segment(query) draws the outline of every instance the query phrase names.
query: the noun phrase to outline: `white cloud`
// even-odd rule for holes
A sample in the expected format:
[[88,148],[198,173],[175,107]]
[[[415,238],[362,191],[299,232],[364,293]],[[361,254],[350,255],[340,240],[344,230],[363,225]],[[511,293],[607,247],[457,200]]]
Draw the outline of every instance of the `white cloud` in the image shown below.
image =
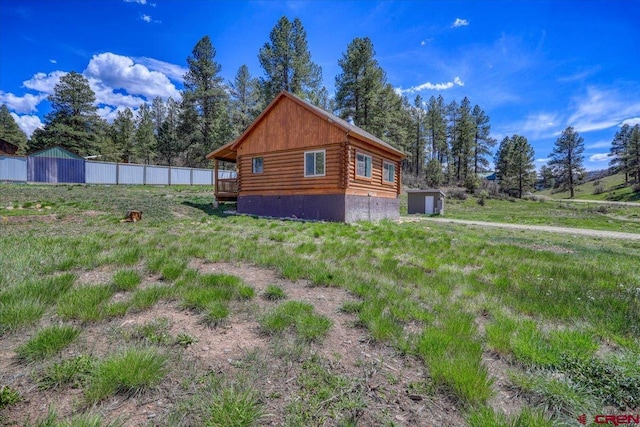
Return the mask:
[[132,59],[137,63],[145,66],[149,69],[153,71],[157,71],[164,74],[172,80],[182,82],[185,74],[188,72],[188,69],[184,67],[155,59],[146,57],[136,57]]
[[53,64],[57,64],[57,60],[53,59],[50,59],[49,62]]
[[601,162],[609,160],[610,158],[608,155],[608,153],[600,153],[592,155],[589,157],[589,161],[594,162]]
[[26,115],[20,116],[17,114],[12,112],[11,115],[20,128],[26,133],[29,139],[35,130],[35,129],[43,127],[40,117],[31,115]]
[[152,21],[152,17],[148,15],[144,14],[142,16],[141,14],[141,19],[146,22],[149,23]]
[[17,96],[12,93],[7,93],[0,90],[0,104],[5,104],[9,109],[19,113],[29,113],[37,110],[36,106],[48,96],[45,94],[40,94],[34,95],[28,93],[22,96]]
[[436,83],[436,84],[429,82],[424,83],[417,86],[411,87],[406,89],[398,88],[396,90],[397,93],[402,94],[410,94],[421,91],[426,90],[446,90],[454,87],[455,85],[460,86],[464,86],[464,82],[458,77],[455,77],[452,82],[440,83]]
[[470,25],[469,24],[468,20],[464,19],[457,18],[452,24],[451,27],[454,28],[466,26]]
[[587,150],[588,149],[609,148],[611,145],[611,141],[601,140],[603,141],[598,141],[584,146]]
[[567,124],[572,126],[579,132],[586,132],[607,129],[615,126],[621,123],[625,118],[640,114],[640,100],[630,101],[629,96],[621,96],[616,90],[604,90],[594,87],[588,87],[586,95],[574,98],[575,112],[567,119]]
[[[111,124],[117,116],[118,112],[123,111],[128,107],[120,105],[115,108],[108,106],[104,106],[97,109],[97,114],[102,118]],[[135,108],[130,107],[135,115],[135,112],[141,103]]]
[[535,160],[536,163],[546,163],[551,159],[549,158],[540,158]]
[[640,117],[633,117],[635,118],[631,118],[623,120],[620,126],[624,126],[625,124],[630,126],[634,126],[638,124],[640,124]]
[[537,131],[543,129],[547,129],[557,125],[558,117],[556,114],[552,113],[543,112],[535,114],[531,115],[528,115],[526,120],[523,126],[523,130],[528,131]]
[[116,92],[115,92],[113,87],[108,86],[98,79],[92,78],[88,78],[89,84],[96,96],[96,105],[121,106],[131,108],[138,108],[141,104],[146,102],[145,98],[138,96]]
[[30,89],[40,92],[48,94],[53,94],[55,85],[59,82],[61,77],[68,73],[61,71],[54,71],[48,74],[43,73],[39,73],[35,74],[32,78],[28,80],[23,82],[23,86]]
[[124,0],[124,2],[131,3],[136,3],[144,5],[147,4],[147,0]]
[[[144,65],[134,63],[131,58],[107,52],[98,55],[94,55],[84,72],[88,79],[92,79],[98,89],[124,90],[130,95],[138,95],[143,96],[150,100],[156,97],[166,98],[171,97],[177,101],[181,98],[180,93],[166,75],[157,71],[152,71]],[[111,105],[119,105],[116,103],[104,102]],[[115,92],[113,95],[122,95]],[[102,85],[96,85],[98,81]]]

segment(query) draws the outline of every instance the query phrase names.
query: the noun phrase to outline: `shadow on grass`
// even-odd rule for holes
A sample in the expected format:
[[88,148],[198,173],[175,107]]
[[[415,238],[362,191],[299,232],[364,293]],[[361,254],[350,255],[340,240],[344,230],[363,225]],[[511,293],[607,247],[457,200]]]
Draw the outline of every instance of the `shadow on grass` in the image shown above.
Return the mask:
[[236,203],[221,203],[216,207],[210,202],[204,202],[200,203],[188,201],[182,203],[183,205],[198,209],[202,211],[209,216],[224,217],[230,216],[224,212],[236,209]]

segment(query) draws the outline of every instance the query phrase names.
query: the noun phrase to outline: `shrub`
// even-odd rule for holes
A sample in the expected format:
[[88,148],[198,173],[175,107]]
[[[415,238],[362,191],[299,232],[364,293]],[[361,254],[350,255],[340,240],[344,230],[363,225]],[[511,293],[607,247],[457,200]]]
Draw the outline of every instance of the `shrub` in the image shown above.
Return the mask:
[[602,185],[598,185],[594,187],[593,194],[596,195],[601,194],[605,192],[604,186]]
[[455,189],[451,189],[448,193],[448,197],[451,199],[460,200],[466,200],[468,196],[468,195],[463,189],[457,188],[453,188]]

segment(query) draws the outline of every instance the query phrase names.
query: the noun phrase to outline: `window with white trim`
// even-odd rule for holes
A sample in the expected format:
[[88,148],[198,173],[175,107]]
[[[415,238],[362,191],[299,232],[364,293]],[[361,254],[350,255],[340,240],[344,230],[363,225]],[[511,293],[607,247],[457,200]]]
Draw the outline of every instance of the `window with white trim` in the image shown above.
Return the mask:
[[256,158],[252,158],[252,173],[256,174],[260,174],[263,173],[263,158],[261,157],[254,157]]
[[372,156],[361,153],[356,153],[356,175],[361,177],[370,178],[372,177]]
[[325,150],[319,150],[317,151],[308,151],[304,153],[304,164],[305,162],[304,168],[305,172],[304,177],[325,176],[325,160],[326,154]]
[[390,183],[394,183],[395,181],[395,164],[388,162],[384,161],[383,164],[383,182]]

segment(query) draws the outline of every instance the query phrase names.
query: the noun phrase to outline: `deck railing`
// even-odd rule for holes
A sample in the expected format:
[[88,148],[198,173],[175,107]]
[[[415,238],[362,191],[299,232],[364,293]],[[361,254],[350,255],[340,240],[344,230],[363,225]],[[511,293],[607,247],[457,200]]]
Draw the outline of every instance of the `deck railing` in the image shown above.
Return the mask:
[[237,178],[226,178],[224,179],[220,179],[216,180],[216,193],[221,193],[238,194],[238,182]]

